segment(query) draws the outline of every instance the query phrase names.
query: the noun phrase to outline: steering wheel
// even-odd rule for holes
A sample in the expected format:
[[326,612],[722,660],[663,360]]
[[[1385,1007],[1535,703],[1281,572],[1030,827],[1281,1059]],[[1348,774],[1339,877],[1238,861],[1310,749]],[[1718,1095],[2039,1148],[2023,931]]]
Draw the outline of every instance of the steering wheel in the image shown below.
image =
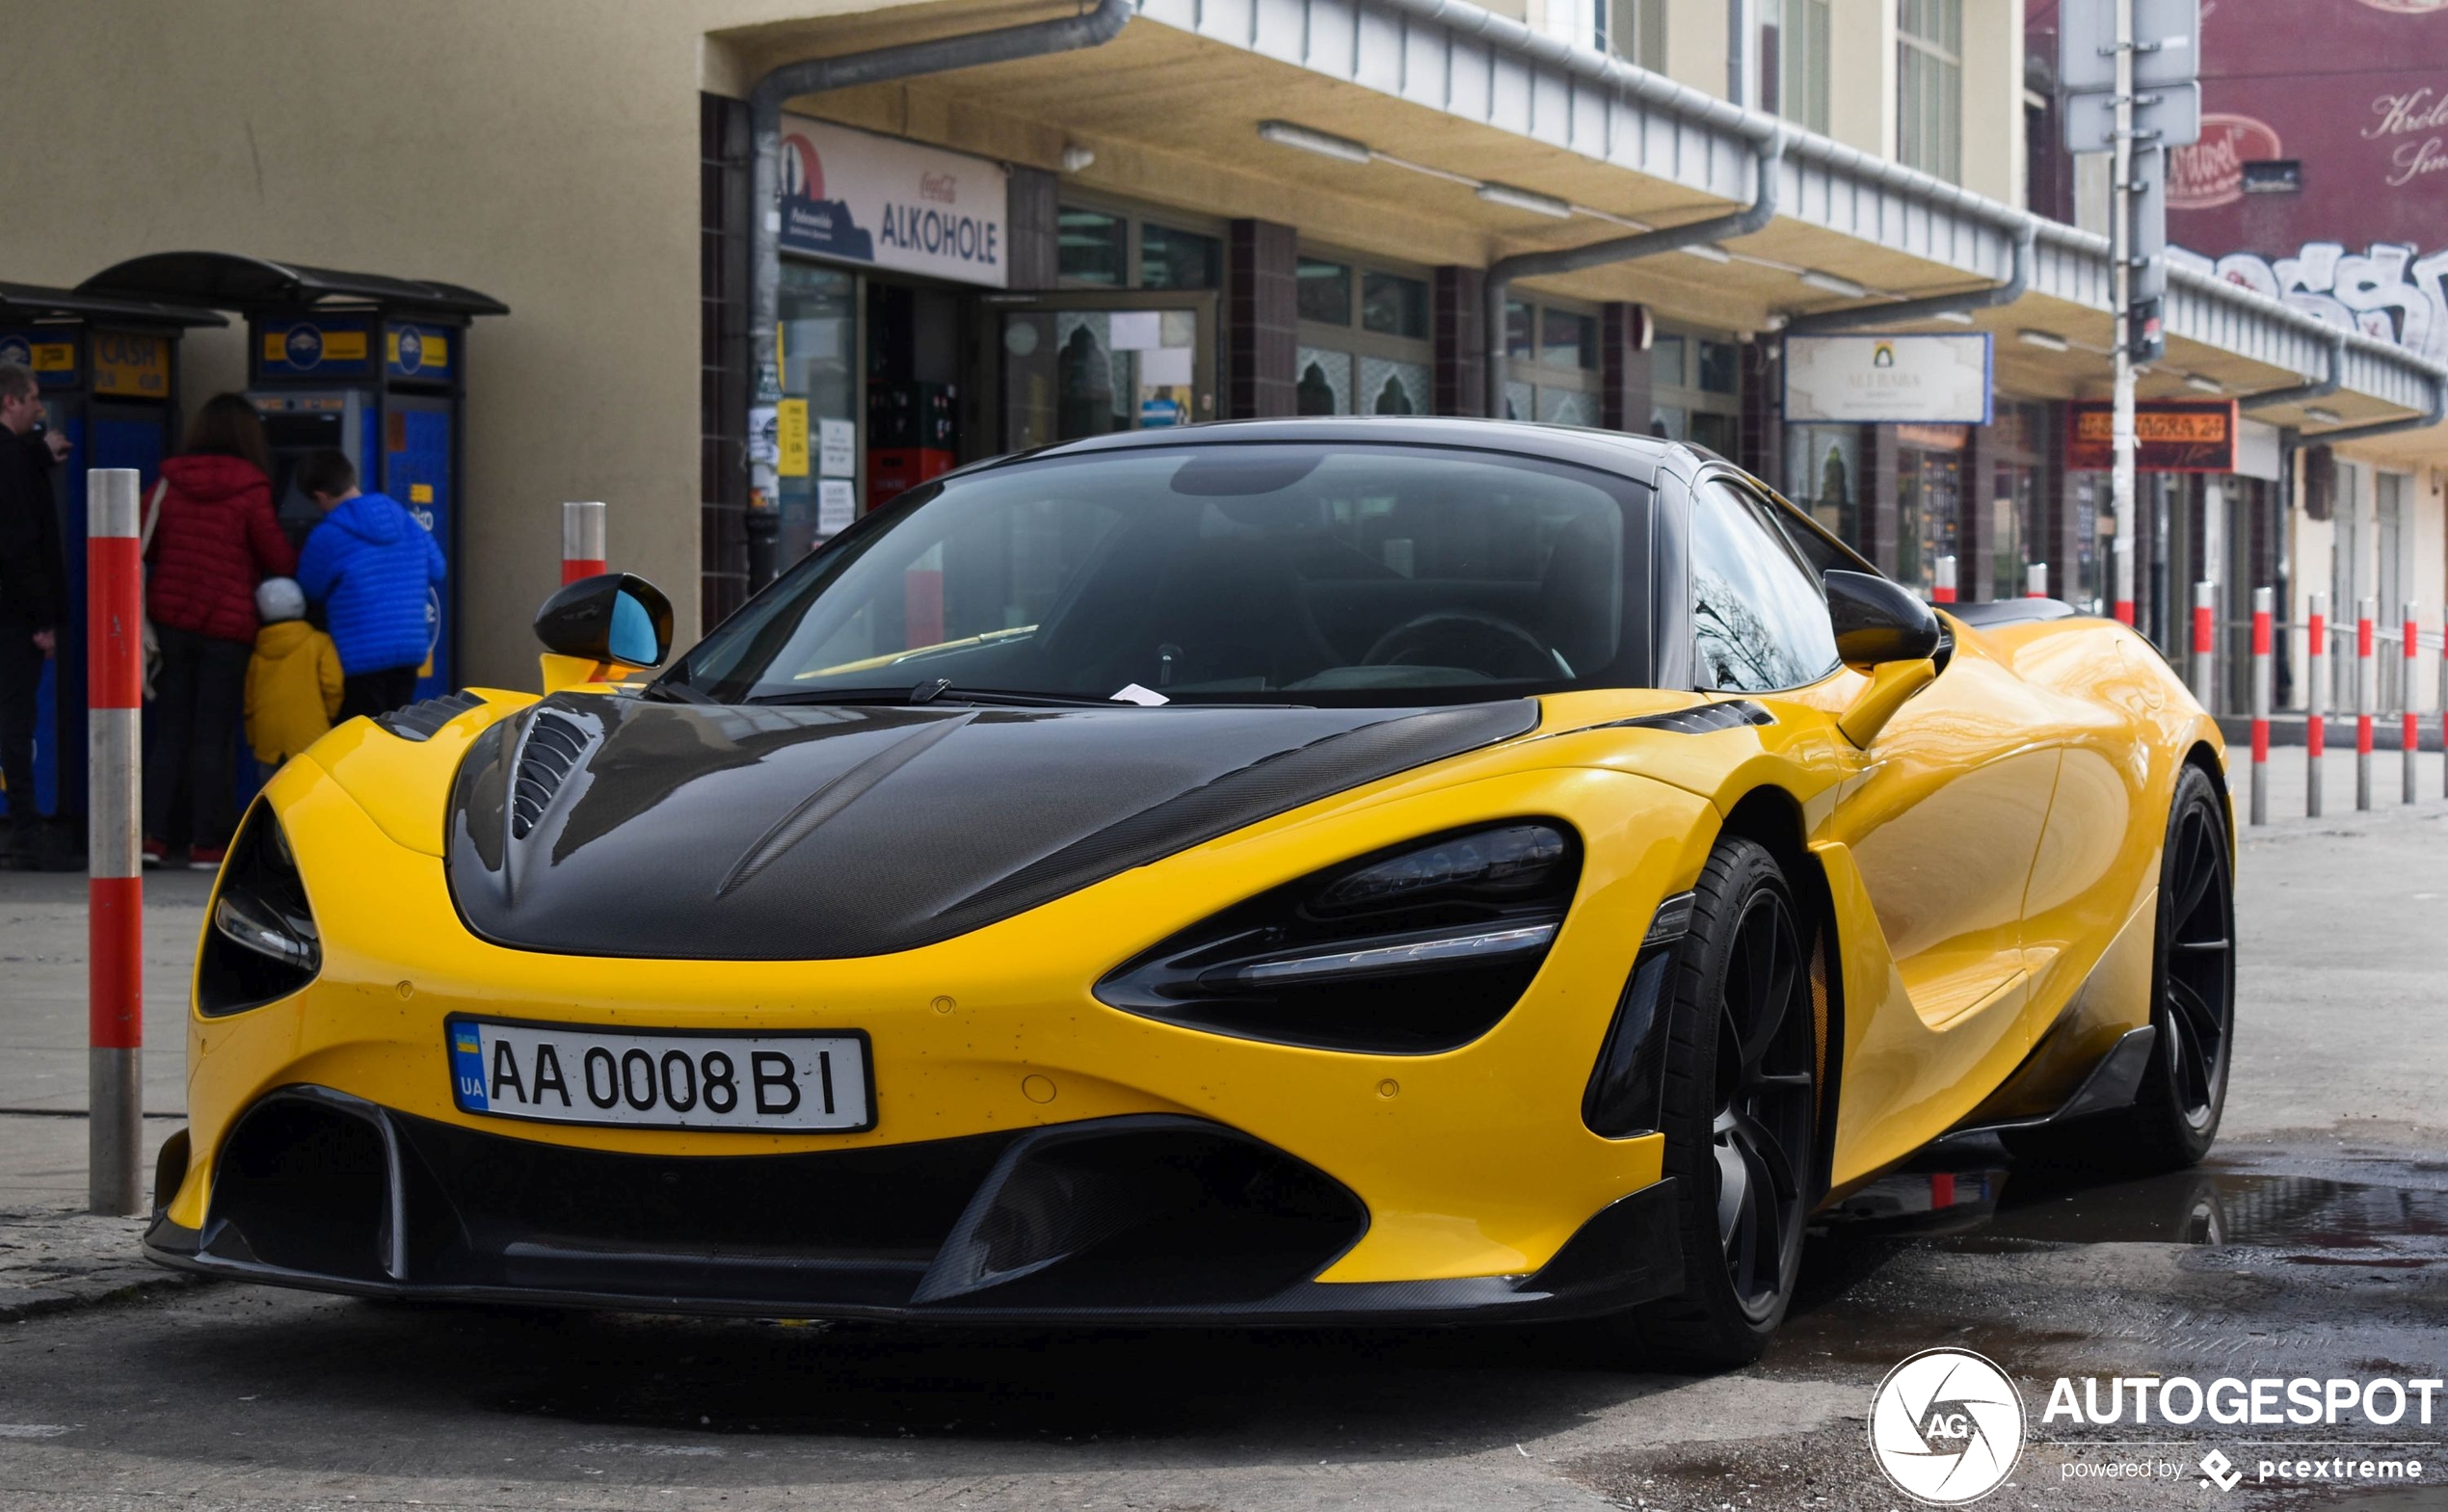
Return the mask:
[[1495,679],[1537,679],[1569,675],[1569,671],[1538,636],[1515,621],[1491,613],[1474,610],[1442,610],[1421,615],[1389,630],[1370,647],[1362,659],[1363,665],[1420,665],[1463,667]]

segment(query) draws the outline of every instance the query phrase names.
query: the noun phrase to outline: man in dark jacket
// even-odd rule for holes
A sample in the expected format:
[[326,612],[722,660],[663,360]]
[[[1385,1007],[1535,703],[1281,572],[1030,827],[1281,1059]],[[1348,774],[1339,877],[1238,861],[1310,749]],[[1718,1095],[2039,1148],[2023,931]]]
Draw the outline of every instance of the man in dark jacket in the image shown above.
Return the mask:
[[57,650],[59,625],[67,606],[67,585],[56,501],[48,473],[54,453],[36,430],[45,411],[36,378],[23,364],[0,363],[0,782],[5,782],[12,826],[8,864],[19,870],[40,866],[44,830],[36,803],[33,752],[37,718],[37,696],[44,661]]
[[320,450],[300,460],[293,482],[325,512],[301,552],[297,578],[310,600],[325,606],[327,627],[337,649],[344,676],[341,718],[384,713],[408,703],[433,640],[428,597],[444,580],[445,562],[430,532],[388,495],[360,492],[353,464],[337,450]]

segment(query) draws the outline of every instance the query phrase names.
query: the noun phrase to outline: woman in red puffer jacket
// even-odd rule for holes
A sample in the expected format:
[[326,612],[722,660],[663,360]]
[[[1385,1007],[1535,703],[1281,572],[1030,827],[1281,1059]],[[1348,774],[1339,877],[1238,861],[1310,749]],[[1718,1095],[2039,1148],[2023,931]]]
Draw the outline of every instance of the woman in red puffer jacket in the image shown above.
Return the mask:
[[[147,550],[146,605],[161,653],[150,718],[153,729],[144,781],[146,862],[166,864],[175,840],[186,842],[189,865],[205,870],[219,866],[234,828],[233,753],[243,707],[245,674],[258,624],[253,591],[262,578],[293,574],[296,552],[279,527],[271,498],[269,447],[258,415],[244,396],[225,392],[202,405],[187,434],[182,453],[162,464],[163,487]],[[190,834],[171,836],[171,819],[181,811],[191,819]]]

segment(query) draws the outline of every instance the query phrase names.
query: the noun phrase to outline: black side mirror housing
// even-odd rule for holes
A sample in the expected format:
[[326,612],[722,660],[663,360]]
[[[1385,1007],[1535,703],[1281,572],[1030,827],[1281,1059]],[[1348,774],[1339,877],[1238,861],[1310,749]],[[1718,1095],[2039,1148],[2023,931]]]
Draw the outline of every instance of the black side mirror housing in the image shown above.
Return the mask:
[[534,621],[534,629],[545,649],[555,654],[601,663],[621,663],[643,667],[661,665],[671,650],[673,612],[669,598],[646,579],[623,571],[596,575],[566,584],[544,602]]
[[1839,659],[1853,667],[1866,667],[1932,658],[1940,651],[1945,631],[1933,611],[1916,596],[1885,577],[1836,569],[1823,574]]

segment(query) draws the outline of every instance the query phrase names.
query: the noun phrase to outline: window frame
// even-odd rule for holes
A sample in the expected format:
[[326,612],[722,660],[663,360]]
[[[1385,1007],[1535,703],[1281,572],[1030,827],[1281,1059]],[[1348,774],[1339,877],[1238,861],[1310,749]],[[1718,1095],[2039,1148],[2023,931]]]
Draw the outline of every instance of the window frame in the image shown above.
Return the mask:
[[[1414,414],[1436,414],[1434,340],[1437,322],[1432,269],[1359,253],[1344,248],[1303,241],[1296,246],[1295,260],[1331,261],[1348,270],[1349,318],[1342,325],[1295,319],[1293,381],[1298,385],[1305,352],[1345,358],[1345,388],[1354,417],[1375,412],[1365,407],[1362,376],[1364,361],[1375,360],[1420,368],[1423,388]],[[1394,276],[1422,285],[1425,291],[1426,333],[1417,338],[1392,335],[1366,329],[1365,279],[1371,273]]]
[[[1112,283],[1062,276],[1058,264],[1052,289],[1078,292],[1141,290],[1157,293],[1226,294],[1231,276],[1229,226],[1224,220],[1194,212],[1175,210],[1087,191],[1076,192],[1065,184],[1056,201],[1057,225],[1062,212],[1076,210],[1115,217],[1124,223],[1124,281]],[[1216,281],[1211,289],[1151,289],[1144,283],[1145,227],[1151,221],[1167,229],[1211,238],[1218,243],[1219,252]]]
[[[1605,323],[1602,311],[1596,304],[1524,290],[1519,298],[1508,298],[1505,318],[1509,325],[1511,307],[1519,306],[1527,310],[1530,335],[1529,357],[1513,356],[1508,337],[1503,367],[1509,404],[1511,390],[1517,384],[1530,387],[1530,411],[1518,419],[1548,424],[1540,416],[1544,389],[1581,396],[1589,410],[1588,425],[1598,427],[1603,390]],[[1544,359],[1543,331],[1548,310],[1594,322],[1597,361],[1592,367],[1549,365]]]
[[[1962,0],[1899,0],[1897,14],[1897,161],[1953,183],[1962,181]],[[1923,130],[1938,117],[1935,141],[1922,141]],[[1915,29],[1916,16],[1934,23],[1936,35]],[[1935,106],[1926,93],[1932,83],[1940,87]]]
[[[1742,381],[1740,344],[1726,333],[1660,321],[1654,326],[1651,349],[1644,355],[1651,363],[1650,416],[1644,427],[1645,434],[1660,435],[1661,409],[1679,410],[1684,423],[1679,433],[1666,433],[1676,441],[1693,444],[1690,418],[1696,413],[1722,416],[1732,424],[1736,444],[1740,446],[1742,422]],[[1735,347],[1735,388],[1728,394],[1701,388],[1698,382],[1699,356],[1698,343],[1705,341]],[[1668,385],[1658,381],[1655,365],[1660,342],[1670,338],[1683,343],[1682,383]]]

